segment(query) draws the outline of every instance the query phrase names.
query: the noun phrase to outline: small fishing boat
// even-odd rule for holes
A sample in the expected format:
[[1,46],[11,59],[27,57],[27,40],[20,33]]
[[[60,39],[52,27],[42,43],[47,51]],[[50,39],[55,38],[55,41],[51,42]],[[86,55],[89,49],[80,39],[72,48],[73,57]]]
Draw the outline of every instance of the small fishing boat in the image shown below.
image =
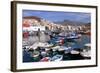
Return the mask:
[[89,35],[91,35],[91,31],[87,30],[89,31],[84,32],[84,34]]
[[39,42],[37,42],[35,43],[31,46],[31,48],[36,49],[39,47],[48,48],[48,47],[52,47],[54,45],[52,44]]
[[85,44],[82,52],[81,53],[82,56],[87,58],[91,58],[91,45],[92,44],[88,43],[86,44]]
[[42,57],[46,57],[47,53],[46,51],[42,51],[41,54]]
[[60,46],[54,46],[53,48],[52,46],[52,50],[57,50],[62,47]]
[[45,57],[40,60],[42,62],[46,62],[50,61],[50,57]]
[[45,47],[43,48],[51,47],[54,45],[52,44],[39,42],[37,45],[40,47]]
[[39,58],[40,53],[38,51],[34,51],[32,56],[32,60],[35,62],[41,61],[40,60],[40,56]]
[[60,61],[64,58],[63,57],[62,55],[56,55],[52,57],[51,60],[52,61]]
[[49,43],[56,44],[62,44],[60,45],[64,44],[65,40],[65,37],[55,36],[57,37],[52,38],[49,42]]
[[79,54],[81,52],[74,50],[73,50],[69,53],[74,54]]
[[67,37],[67,39],[77,39],[81,37],[81,34],[70,33]]

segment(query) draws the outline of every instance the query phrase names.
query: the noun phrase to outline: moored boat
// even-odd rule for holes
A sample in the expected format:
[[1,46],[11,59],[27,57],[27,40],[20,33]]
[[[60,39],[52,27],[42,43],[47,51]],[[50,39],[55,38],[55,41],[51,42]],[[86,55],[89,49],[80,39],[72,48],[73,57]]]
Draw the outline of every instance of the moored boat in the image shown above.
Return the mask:
[[91,31],[88,31],[84,32],[84,34],[89,35],[91,35]]
[[42,62],[46,62],[50,61],[50,58],[49,57],[45,57],[40,60]]
[[60,61],[64,58],[63,57],[62,55],[56,55],[52,57],[51,60],[52,61]]
[[71,33],[67,36],[67,39],[77,39],[81,37],[81,34]]
[[89,59],[91,58],[91,45],[92,44],[88,43],[86,44],[85,44],[82,52],[81,53],[82,56]]

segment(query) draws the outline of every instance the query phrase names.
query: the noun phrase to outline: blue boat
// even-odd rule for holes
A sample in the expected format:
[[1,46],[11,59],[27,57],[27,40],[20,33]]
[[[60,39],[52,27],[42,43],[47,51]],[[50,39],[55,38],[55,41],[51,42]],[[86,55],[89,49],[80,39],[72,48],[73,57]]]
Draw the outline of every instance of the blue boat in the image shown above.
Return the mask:
[[63,37],[57,36],[53,38],[47,43],[57,44],[61,42],[65,43],[64,42],[66,41],[66,37]]
[[71,34],[67,35],[67,39],[77,39],[82,35],[74,33],[69,33]]

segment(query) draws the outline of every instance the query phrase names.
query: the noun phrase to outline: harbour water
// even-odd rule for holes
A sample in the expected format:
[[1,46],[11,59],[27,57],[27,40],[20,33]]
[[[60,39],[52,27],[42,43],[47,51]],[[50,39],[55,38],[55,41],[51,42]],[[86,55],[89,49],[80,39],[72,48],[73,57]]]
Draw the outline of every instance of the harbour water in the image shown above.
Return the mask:
[[66,42],[68,46],[70,46],[77,49],[78,48],[84,48],[84,44],[91,43],[90,36],[86,35],[82,35],[82,37],[78,39],[75,39],[69,42]]
[[[75,50],[79,49],[77,50],[82,49],[84,49],[84,44],[91,43],[91,40],[89,35],[82,35],[81,38],[78,39],[66,40],[64,44],[63,45],[63,46],[70,47],[74,48]],[[68,55],[64,54],[59,54],[63,56],[62,60],[64,61],[71,60],[77,60],[84,59],[84,57],[78,54],[79,55],[76,54],[72,55],[69,53],[66,54]],[[29,55],[33,52],[30,52],[25,49],[23,49],[23,62],[38,62],[41,60],[37,60],[37,61],[33,59],[33,57]],[[32,37],[30,37],[30,40],[33,41],[35,40],[33,39],[37,40],[35,39],[36,37],[32,39]],[[36,57],[39,58],[41,57]],[[51,55],[52,55],[52,54],[51,53]]]

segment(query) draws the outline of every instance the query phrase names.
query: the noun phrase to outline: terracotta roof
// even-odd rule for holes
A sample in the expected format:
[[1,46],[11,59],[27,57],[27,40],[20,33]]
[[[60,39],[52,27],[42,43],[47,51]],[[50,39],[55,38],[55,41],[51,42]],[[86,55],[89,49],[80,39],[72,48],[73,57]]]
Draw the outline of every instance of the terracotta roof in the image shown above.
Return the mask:
[[41,20],[41,18],[34,16],[26,16],[22,18],[25,19],[35,19],[39,21]]

